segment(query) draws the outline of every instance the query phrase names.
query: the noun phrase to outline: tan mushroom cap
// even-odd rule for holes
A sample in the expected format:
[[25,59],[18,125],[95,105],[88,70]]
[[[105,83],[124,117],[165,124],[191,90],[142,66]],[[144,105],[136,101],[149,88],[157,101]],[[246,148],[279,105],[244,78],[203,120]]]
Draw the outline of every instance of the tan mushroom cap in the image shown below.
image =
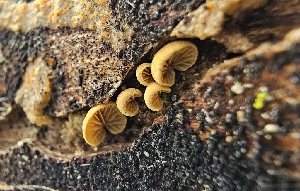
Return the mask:
[[161,85],[155,82],[151,82],[147,87],[144,94],[144,99],[147,107],[153,111],[158,111],[162,109],[163,105],[163,101],[160,97],[160,93],[162,92],[169,93],[171,92],[171,89],[168,87],[161,86]]
[[139,65],[136,70],[136,75],[137,79],[140,83],[141,84],[145,86],[147,86],[152,82],[154,82],[154,80],[151,74],[151,64],[149,63],[144,63],[140,65]]
[[82,125],[83,137],[87,143],[93,146],[96,146],[100,144],[104,140],[106,133],[105,129],[103,128],[105,127],[113,134],[117,134],[122,132],[123,131],[125,127],[127,122],[127,118],[118,110],[115,103],[109,102],[111,103],[103,104],[99,105],[92,108],[87,113]]
[[175,81],[175,73],[172,68],[174,68],[181,71],[185,71],[195,63],[197,59],[198,53],[197,47],[193,43],[186,41],[175,41],[168,44],[163,47],[155,54],[151,64],[151,73],[155,81],[161,85],[166,86],[172,86]]
[[139,109],[138,103],[135,100],[136,97],[140,97],[142,96],[142,92],[139,90],[134,88],[130,88],[123,91],[118,95],[116,103],[117,104],[117,108],[121,111],[120,112],[126,116],[134,116],[138,113]]

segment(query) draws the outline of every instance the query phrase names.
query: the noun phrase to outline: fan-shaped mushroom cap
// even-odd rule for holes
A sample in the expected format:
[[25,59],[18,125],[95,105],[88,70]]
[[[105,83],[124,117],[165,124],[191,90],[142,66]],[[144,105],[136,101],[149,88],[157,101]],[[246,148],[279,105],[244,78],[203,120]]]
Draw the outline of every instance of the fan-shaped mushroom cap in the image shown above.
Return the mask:
[[140,83],[141,84],[145,86],[146,86],[150,85],[148,84],[155,81],[154,80],[151,74],[151,64],[149,63],[144,63],[140,65],[139,65],[136,70],[136,75],[137,79]]
[[147,107],[153,111],[158,111],[162,109],[163,105],[163,101],[160,97],[160,93],[162,92],[169,93],[171,92],[171,89],[168,87],[166,87],[162,86],[155,82],[151,82],[147,87],[144,94],[144,99],[147,106]]
[[138,104],[135,100],[136,97],[140,97],[142,96],[142,92],[139,90],[134,88],[130,88],[123,91],[118,95],[116,103],[117,104],[117,108],[119,109],[121,113],[127,116],[133,116],[137,114],[139,110],[139,108]]
[[122,132],[124,129],[126,125],[127,119],[117,108],[115,103],[111,103],[103,104],[99,105],[92,108],[87,113],[82,125],[83,137],[87,143],[93,146],[97,146],[98,145],[104,140],[106,132],[104,128],[104,126],[113,134],[117,134]]
[[151,73],[155,81],[161,85],[166,86],[172,86],[175,81],[175,73],[172,68],[182,71],[186,70],[195,63],[197,59],[198,53],[197,47],[193,43],[186,41],[175,41],[168,44],[163,47],[155,54],[151,64]]

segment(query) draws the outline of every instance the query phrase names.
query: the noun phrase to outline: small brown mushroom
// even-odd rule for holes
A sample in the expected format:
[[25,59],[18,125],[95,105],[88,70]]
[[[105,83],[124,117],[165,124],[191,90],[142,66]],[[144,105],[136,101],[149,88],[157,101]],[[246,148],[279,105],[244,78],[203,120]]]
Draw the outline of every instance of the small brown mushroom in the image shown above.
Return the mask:
[[144,63],[140,65],[139,65],[136,70],[136,75],[137,79],[140,83],[141,84],[145,86],[147,86],[152,82],[154,82],[154,80],[151,74],[151,64],[149,63]]
[[163,86],[172,86],[175,81],[175,73],[173,69],[176,69],[182,71],[186,70],[195,63],[197,59],[198,53],[197,47],[193,43],[186,41],[175,41],[168,44],[163,47],[155,54],[151,64],[151,73],[155,81],[159,84]]
[[162,92],[169,93],[171,92],[171,89],[168,87],[161,86],[161,85],[155,82],[151,82],[147,87],[144,94],[144,99],[147,106],[147,107],[153,111],[158,111],[162,109],[163,105],[163,101],[160,97],[160,93]]
[[120,112],[126,116],[130,116],[130,117],[134,116],[138,113],[139,109],[138,103],[135,100],[136,97],[140,97],[142,96],[142,92],[139,90],[134,88],[130,88],[123,91],[118,95],[116,103],[117,104],[117,108],[121,111]]
[[117,134],[122,132],[124,129],[126,125],[127,119],[117,108],[115,103],[109,102],[111,103],[103,104],[99,105],[92,108],[87,113],[82,125],[83,137],[87,143],[93,146],[96,146],[100,144],[104,140],[106,133],[104,126],[113,134]]

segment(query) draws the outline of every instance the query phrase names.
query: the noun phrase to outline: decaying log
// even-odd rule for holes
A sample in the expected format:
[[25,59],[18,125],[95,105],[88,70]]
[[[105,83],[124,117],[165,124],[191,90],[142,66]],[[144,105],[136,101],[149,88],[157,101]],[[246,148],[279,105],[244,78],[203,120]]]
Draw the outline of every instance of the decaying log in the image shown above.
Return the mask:
[[[158,3],[154,1],[145,3],[141,2],[129,3],[125,1],[103,1],[103,5],[92,1],[82,1],[83,5],[79,7],[86,18],[81,26],[69,28],[69,22],[62,26],[55,26],[56,22],[46,20],[40,24],[40,28],[28,30],[28,20],[20,20],[18,31],[12,32],[5,29],[15,29],[8,26],[3,26],[0,32],[1,52],[5,60],[1,66],[1,71],[10,71],[1,75],[1,88],[0,96],[5,97],[12,101],[19,85],[22,81],[22,76],[27,66],[35,59],[41,58],[52,70],[49,76],[52,88],[50,101],[44,112],[49,115],[60,116],[87,106],[91,106],[108,101],[122,83],[126,75],[155,44],[160,38],[164,38],[176,24],[188,11],[197,8],[202,1],[187,1],[183,7],[179,2],[172,2]],[[61,20],[68,19],[82,15],[67,6],[77,6],[75,1],[65,6],[66,2],[54,1],[58,4],[63,3],[59,10],[54,4],[53,11],[67,11],[75,15],[58,16]],[[18,3],[7,2],[3,0],[0,4],[3,8],[1,16],[6,12],[6,6],[16,11],[22,10]],[[50,1],[36,1],[23,5],[29,9],[33,7],[41,7],[34,11],[46,11],[41,3]],[[99,28],[86,26],[95,21],[91,10],[99,11],[99,24],[104,25]],[[9,22],[16,26],[13,16],[5,22]],[[107,14],[104,18],[100,18],[103,14]],[[88,4],[93,7],[89,9]],[[103,8],[105,12],[101,12]]]
[[[300,186],[300,119],[300,55],[299,2],[295,0],[286,1],[256,0],[247,2],[239,0],[217,1],[196,1],[169,0],[160,2],[155,0],[136,1],[100,0],[89,1],[81,0],[52,1],[40,0],[22,2],[18,0],[0,0],[0,91],[0,190],[298,190]],[[105,143],[93,148],[84,143],[81,133],[81,124],[88,107],[114,99],[121,86],[131,87],[136,85],[133,73],[137,65],[145,61],[150,62],[155,52],[166,43],[182,37],[196,44],[200,52],[197,63],[185,73],[176,73],[178,84],[171,88],[173,92],[167,98],[168,106],[151,126],[145,121],[160,115],[147,110],[142,100],[137,100],[141,107],[139,117],[128,118],[128,125],[124,132],[118,135],[108,135]],[[177,97],[182,93],[182,99]]]
[[[274,45],[264,44],[254,50],[239,58],[233,59],[209,70],[190,96],[182,100],[185,107],[188,111],[191,111],[189,127],[199,131],[202,140],[207,140],[210,134],[218,132],[223,135],[226,141],[230,143],[237,140],[246,144],[247,151],[245,153],[247,158],[257,158],[260,162],[261,168],[261,173],[265,173],[269,175],[268,180],[264,177],[257,176],[256,181],[260,187],[268,186],[272,187],[272,183],[267,181],[278,181],[290,178],[290,181],[297,183],[300,178],[299,158],[300,154],[300,133],[299,129],[300,125],[300,98],[299,94],[300,86],[300,69],[299,65],[300,61],[300,30],[298,29],[286,35],[283,41]],[[265,95],[265,99],[260,99],[260,95]]]
[[229,52],[244,52],[258,46],[263,42],[270,41],[278,41],[282,39],[289,30],[296,28],[298,28],[300,24],[299,17],[299,7],[300,9],[299,1],[295,0],[286,1],[284,0],[276,0],[272,1],[258,0],[246,2],[237,0],[230,0],[228,1],[210,1],[205,4],[203,4],[196,10],[188,14],[186,18],[179,23],[172,32],[170,36],[196,38],[205,39],[209,37],[225,45]]

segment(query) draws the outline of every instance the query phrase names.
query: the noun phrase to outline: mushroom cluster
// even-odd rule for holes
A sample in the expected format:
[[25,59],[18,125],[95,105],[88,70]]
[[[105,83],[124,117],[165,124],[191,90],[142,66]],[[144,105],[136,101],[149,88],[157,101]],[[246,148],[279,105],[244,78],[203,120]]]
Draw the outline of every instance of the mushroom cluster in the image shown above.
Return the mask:
[[159,50],[154,56],[151,64],[149,63],[144,63],[139,66],[136,71],[136,75],[137,79],[142,85],[147,86],[144,95],[144,99],[146,104],[148,108],[154,111],[158,111],[162,109],[163,105],[163,101],[160,97],[160,93],[170,93],[171,91],[170,87],[175,83],[175,73],[174,69],[181,71],[185,71],[195,63],[197,59],[198,55],[198,50],[196,46],[192,43],[187,41],[175,41],[166,45]]
[[[144,100],[147,107],[153,111],[158,111],[162,109],[163,105],[163,101],[160,96],[161,93],[170,93],[171,91],[170,87],[175,83],[175,74],[174,69],[181,71],[185,71],[195,63],[197,59],[198,53],[197,47],[193,43],[186,41],[176,41],[168,44],[161,48],[154,56],[152,63],[144,63],[137,67],[136,74],[137,79],[142,85],[147,86],[144,95]],[[113,134],[117,134],[122,132],[126,126],[127,120],[126,116],[134,116],[138,113],[139,109],[138,103],[136,102],[135,98],[143,96],[140,90],[133,88],[128,88],[118,95],[116,103],[101,104],[90,109],[86,115],[82,125],[83,137],[87,143],[93,146],[97,146],[104,140],[106,133],[104,127]]]

